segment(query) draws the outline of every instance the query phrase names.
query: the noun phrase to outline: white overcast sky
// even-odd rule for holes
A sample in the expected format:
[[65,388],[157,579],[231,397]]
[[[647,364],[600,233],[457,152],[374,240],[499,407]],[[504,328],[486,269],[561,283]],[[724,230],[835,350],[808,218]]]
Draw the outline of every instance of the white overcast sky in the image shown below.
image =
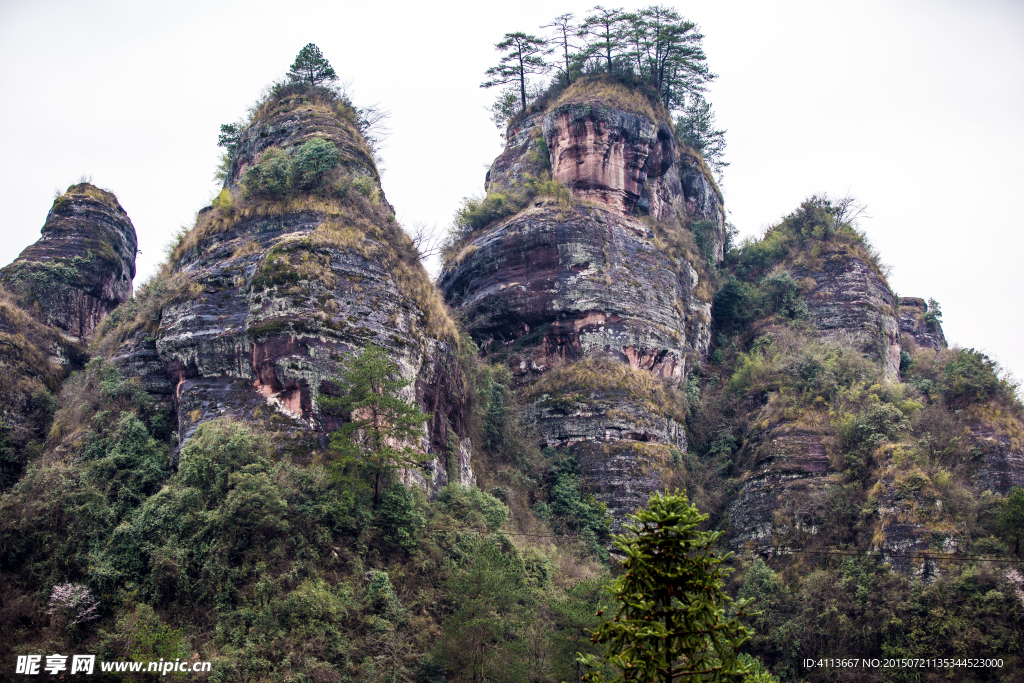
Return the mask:
[[[444,3],[335,0],[331,2],[72,2],[0,0],[0,196],[5,214],[0,262],[5,265],[37,237],[55,193],[86,175],[116,194],[137,228],[141,250],[136,285],[153,273],[172,234],[214,196],[218,125],[239,119],[267,84],[281,76],[305,43],[317,43],[360,104],[377,103],[392,113],[383,153],[383,188],[403,223],[447,226],[462,197],[481,193],[485,169],[502,147],[486,109],[496,93],[478,88],[484,70],[498,60],[492,44],[508,31],[534,32],[560,12],[583,14],[596,2],[538,1]],[[728,130],[724,189],[729,217],[743,235],[757,235],[813,193],[853,194],[869,207],[862,226],[892,269],[891,284],[900,295],[937,299],[943,306],[945,331],[951,343],[982,349],[1024,379],[1022,272],[1024,214],[1017,205],[1024,188],[1024,3],[1019,0],[834,2],[697,0],[670,4],[702,27],[710,68],[719,75],[709,94],[720,127]],[[650,2],[605,2],[606,6],[642,7]]]

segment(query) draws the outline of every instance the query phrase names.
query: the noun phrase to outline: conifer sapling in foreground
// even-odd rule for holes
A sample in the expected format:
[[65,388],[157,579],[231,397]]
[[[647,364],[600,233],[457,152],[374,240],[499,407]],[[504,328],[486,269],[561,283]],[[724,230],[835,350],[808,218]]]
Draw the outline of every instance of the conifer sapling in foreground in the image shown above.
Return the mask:
[[593,631],[592,641],[608,646],[602,659],[589,654],[578,659],[591,671],[583,678],[594,683],[603,683],[605,679],[597,668],[609,665],[620,672],[612,681],[671,683],[675,681],[743,681],[748,671],[738,660],[738,649],[751,635],[740,622],[749,601],[741,600],[734,602],[737,617],[727,618],[725,608],[733,601],[723,591],[723,577],[732,570],[721,567],[727,556],[712,551],[712,545],[722,536],[721,532],[702,532],[696,527],[708,518],[691,505],[684,492],[652,493],[648,508],[629,516],[633,523],[626,526],[626,533],[614,537],[614,543],[625,556],[624,573],[608,588],[618,603],[616,615]]

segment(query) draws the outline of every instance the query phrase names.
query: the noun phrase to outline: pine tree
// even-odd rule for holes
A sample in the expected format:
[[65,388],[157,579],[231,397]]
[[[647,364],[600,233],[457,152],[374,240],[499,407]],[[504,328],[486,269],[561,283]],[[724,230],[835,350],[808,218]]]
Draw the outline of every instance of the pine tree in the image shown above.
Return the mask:
[[1014,486],[1005,499],[999,519],[999,527],[1008,536],[1014,539],[1014,555],[1019,556],[1021,538],[1024,534],[1024,489]]
[[725,136],[726,130],[715,130],[715,116],[711,109],[711,105],[699,95],[692,95],[689,104],[683,112],[676,120],[675,125],[678,138],[691,147],[699,151],[704,159],[716,174],[721,174],[724,167],[730,165],[722,160],[726,145]]
[[606,69],[608,73],[613,73],[615,54],[621,50],[623,43],[623,35],[628,17],[622,8],[606,9],[599,5],[593,8],[593,13],[585,18],[580,28],[580,36],[594,36],[595,41],[588,44],[588,51],[593,54],[603,56],[606,61]]
[[495,44],[495,48],[506,52],[497,66],[487,69],[485,74],[492,79],[481,84],[481,87],[486,88],[513,83],[519,87],[521,110],[526,109],[527,99],[527,77],[532,74],[544,74],[550,69],[543,57],[551,52],[545,39],[519,32],[515,33],[506,33],[502,41]]
[[[652,494],[648,509],[629,516],[633,523],[626,526],[626,534],[615,536],[615,544],[625,556],[622,568],[626,571],[608,588],[618,601],[618,610],[612,621],[606,621],[593,632],[592,642],[608,644],[602,660],[590,655],[580,657],[580,663],[593,669],[603,664],[612,666],[622,673],[612,680],[642,683],[672,683],[676,681],[742,681],[748,671],[738,660],[738,649],[751,635],[736,617],[727,619],[725,609],[732,601],[723,591],[723,577],[730,571],[721,565],[728,556],[712,552],[712,546],[721,536],[722,532],[702,532],[696,527],[708,518],[690,504],[685,493]],[[604,680],[599,672],[593,670],[584,677],[596,683]],[[748,600],[734,602],[738,615],[743,616]]]
[[573,13],[566,13],[556,17],[551,23],[540,28],[553,28],[555,35],[552,41],[562,52],[561,58],[555,61],[555,67],[560,75],[564,78],[566,85],[570,85],[582,66],[582,60],[577,46],[573,43],[573,38],[579,35],[580,27],[573,23]]
[[339,381],[344,393],[340,398],[321,396],[318,403],[325,412],[350,416],[350,421],[331,434],[330,447],[337,455],[336,468],[354,464],[364,471],[372,481],[375,506],[380,504],[382,493],[388,481],[396,470],[419,465],[423,459],[422,453],[407,445],[421,435],[421,427],[430,417],[399,394],[412,381],[402,379],[398,367],[379,346],[369,345],[353,359]]
[[322,83],[336,81],[338,77],[328,61],[323,56],[319,48],[314,43],[308,43],[297,55],[287,74],[291,81],[297,83],[304,83],[310,86],[316,86]]

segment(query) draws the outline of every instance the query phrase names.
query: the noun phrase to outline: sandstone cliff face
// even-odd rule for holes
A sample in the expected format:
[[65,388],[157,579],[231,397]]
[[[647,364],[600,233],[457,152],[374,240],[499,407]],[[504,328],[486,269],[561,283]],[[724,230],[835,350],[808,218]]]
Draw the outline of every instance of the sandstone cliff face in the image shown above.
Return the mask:
[[809,544],[822,525],[821,512],[830,490],[840,482],[840,475],[831,469],[826,449],[825,436],[817,431],[789,423],[783,423],[765,432],[754,435],[740,459],[738,466],[741,489],[729,506],[730,542],[734,544],[749,544],[759,547]]
[[[1007,496],[1014,486],[1024,487],[1024,452],[1019,439],[1013,439],[1011,435],[991,424],[980,423],[973,425],[971,430],[974,442],[982,455],[977,472],[977,492],[989,490]],[[1021,424],[1014,425],[1020,430]]]
[[[449,471],[465,479],[471,476],[469,443],[448,454],[449,436],[464,437],[462,385],[457,352],[457,333],[379,188],[373,160],[353,123],[329,105],[292,96],[266,105],[243,133],[231,166],[233,202],[202,212],[196,227],[175,253],[169,278],[176,293],[164,302],[155,334],[137,333],[125,341],[115,359],[124,372],[143,377],[147,388],[157,396],[169,393],[177,409],[179,437],[183,444],[202,422],[223,416],[254,422],[275,433],[280,449],[306,459],[325,447],[328,433],[341,425],[340,419],[322,413],[317,398],[338,393],[337,381],[352,354],[371,342],[385,348],[410,384],[405,394],[432,416],[418,445],[428,463],[423,469],[406,473],[406,480],[437,487],[446,483]],[[264,151],[274,146],[287,152],[316,137],[334,142],[343,159],[333,186],[317,195],[295,191],[282,200],[247,198],[238,184]]]
[[899,321],[901,333],[908,335],[918,346],[938,350],[948,348],[941,325],[938,321],[929,321],[926,317],[928,310],[928,305],[923,299],[912,297],[899,297]]
[[446,266],[439,281],[449,304],[463,314],[468,330],[481,345],[509,344],[543,327],[543,335],[527,363],[512,370],[530,374],[584,357],[609,356],[665,377],[678,379],[683,375],[688,354],[692,359],[701,354],[709,320],[705,302],[694,302],[699,276],[687,263],[679,264],[655,245],[652,231],[639,220],[625,218],[598,207],[577,207],[566,211],[542,202],[489,229],[464,247],[465,256]]
[[14,262],[0,270],[0,489],[17,480],[30,456],[41,451],[61,382],[70,371],[82,368],[86,359],[85,339],[112,310],[131,296],[137,243],[134,228],[113,194],[85,183],[72,186],[55,200],[42,229],[41,239],[24,250]]
[[804,282],[809,319],[826,339],[848,342],[882,363],[886,377],[898,381],[900,361],[900,324],[897,314],[897,302],[887,284],[863,259],[841,253],[827,254],[814,265],[799,265],[790,269],[792,276]]
[[0,270],[0,283],[20,297],[23,306],[44,324],[56,327],[72,337],[85,339],[107,314],[131,296],[137,246],[137,237],[130,220],[114,195],[86,183],[70,186],[67,192],[56,199],[48,215],[39,240],[24,250],[13,263]]
[[[471,335],[486,353],[508,354],[510,368],[523,390],[553,370],[570,372],[575,363],[604,359],[679,385],[691,364],[706,356],[710,341],[710,292],[694,237],[685,226],[700,220],[708,256],[721,259],[724,230],[722,208],[712,181],[681,152],[666,121],[649,105],[637,106],[632,94],[614,90],[604,99],[593,96],[592,84],[576,84],[556,101],[510,126],[506,149],[487,172],[487,191],[513,193],[524,180],[550,170],[551,177],[569,190],[571,200],[536,197],[520,212],[495,222],[461,242],[444,267],[438,282],[449,305],[461,314]],[[536,426],[544,443],[575,452],[591,491],[610,507],[616,525],[664,483],[663,472],[674,451],[685,452],[686,438],[682,425],[657,406],[641,407],[629,393],[600,389],[584,379],[529,398],[525,418]]]

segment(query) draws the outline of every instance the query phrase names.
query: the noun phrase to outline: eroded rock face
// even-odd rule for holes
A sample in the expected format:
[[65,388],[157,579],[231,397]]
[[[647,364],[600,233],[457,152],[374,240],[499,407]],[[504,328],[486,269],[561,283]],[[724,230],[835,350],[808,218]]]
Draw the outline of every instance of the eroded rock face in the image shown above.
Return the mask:
[[795,266],[790,271],[793,277],[803,280],[809,319],[821,332],[823,338],[848,342],[882,363],[887,378],[898,380],[900,361],[900,328],[895,297],[883,279],[864,260],[844,254],[825,254],[818,268]]
[[[549,373],[592,361],[615,362],[677,386],[693,363],[706,356],[711,338],[711,292],[702,282],[704,265],[689,262],[668,242],[694,242],[686,227],[699,221],[711,260],[721,259],[724,229],[722,208],[712,180],[677,144],[668,121],[593,99],[587,85],[577,83],[545,110],[533,112],[509,128],[506,148],[489,169],[487,191],[514,195],[526,176],[538,177],[546,171],[572,194],[572,203],[539,196],[517,214],[494,223],[463,243],[442,269],[439,284],[449,305],[460,313],[470,334],[486,353],[503,353],[522,392]],[[589,490],[609,506],[616,527],[663,485],[666,470],[687,445],[682,422],[626,393],[616,393],[584,381],[528,399],[525,420],[535,425],[544,444],[575,453]],[[607,86],[622,102],[632,97]]]
[[[624,216],[632,216],[645,193],[647,180],[664,176],[674,165],[676,158],[675,140],[667,123],[653,121],[643,116],[608,107],[594,107],[588,104],[567,103],[547,113],[542,122],[543,133],[550,156],[552,177],[573,191],[574,196],[592,201]],[[657,202],[652,212],[648,195],[640,212],[660,217],[667,214],[681,197],[677,175],[675,185],[662,197],[668,202]]]
[[572,391],[545,393],[528,405],[524,413],[524,421],[535,426],[545,445],[573,454],[580,466],[588,491],[607,506],[612,515],[612,531],[620,531],[624,518],[646,504],[651,492],[664,486],[666,470],[688,449],[684,424],[635,398],[629,389],[616,389],[579,387]]
[[[156,333],[139,332],[125,342],[114,359],[125,373],[139,376],[153,395],[170,397],[177,410],[179,441],[183,445],[203,422],[223,416],[258,424],[274,434],[279,449],[295,458],[310,459],[327,447],[328,435],[348,418],[323,412],[319,397],[339,395],[338,381],[351,357],[371,342],[385,349],[409,384],[402,392],[431,417],[416,445],[424,454],[424,467],[401,473],[404,481],[434,488],[445,485],[450,473],[464,481],[471,481],[471,446],[465,437],[463,388],[457,348],[457,332],[376,184],[367,191],[365,179],[377,183],[377,169],[354,125],[327,105],[291,96],[270,107],[242,135],[230,167],[234,204],[201,212],[199,222],[177,254],[171,276],[178,294],[165,301]],[[245,199],[238,183],[271,145],[288,151],[317,136],[334,142],[343,159],[337,189],[317,196],[294,192],[279,204],[256,197]],[[447,453],[452,434],[460,445],[457,453]],[[363,185],[352,184],[352,178],[364,178]],[[346,192],[347,183],[360,189]]]
[[1006,495],[1016,486],[1024,487],[1024,451],[1006,434],[991,425],[980,423],[973,426],[971,430],[975,443],[982,454],[980,466],[977,471],[977,488],[979,492],[987,490]]
[[916,575],[930,582],[942,572],[942,562],[931,558],[942,553],[956,553],[960,539],[968,534],[953,515],[943,509],[941,498],[928,476],[914,465],[904,462],[899,464],[891,462],[882,468],[877,482],[870,492],[876,504],[877,523],[872,545],[880,551],[883,557],[896,571]]
[[750,544],[757,547],[785,545],[791,543],[801,544],[818,533],[824,501],[841,476],[831,469],[822,434],[783,423],[751,442],[752,461],[743,467],[742,488],[729,507],[730,541],[736,544]]
[[706,352],[709,318],[708,303],[696,299],[698,273],[686,263],[678,263],[655,245],[652,232],[645,224],[597,207],[578,207],[568,212],[544,204],[529,209],[492,228],[466,245],[463,257],[447,265],[439,282],[449,304],[463,315],[468,329],[479,344],[509,344],[543,327],[543,339],[536,345],[528,365],[512,371],[529,374],[585,357],[610,357],[676,381],[684,375],[687,357],[694,358]]
[[0,283],[10,291],[18,295],[24,308],[29,311],[42,323],[59,329],[71,337],[82,339],[88,336],[109,312],[131,297],[137,247],[137,236],[131,222],[114,195],[86,183],[70,186],[67,192],[56,199],[48,215],[39,240],[24,250],[13,263],[0,270]]
[[938,321],[929,321],[926,317],[928,310],[928,305],[923,299],[912,297],[899,297],[899,320],[901,332],[910,336],[918,346],[939,350],[947,348],[947,343],[941,325]]

